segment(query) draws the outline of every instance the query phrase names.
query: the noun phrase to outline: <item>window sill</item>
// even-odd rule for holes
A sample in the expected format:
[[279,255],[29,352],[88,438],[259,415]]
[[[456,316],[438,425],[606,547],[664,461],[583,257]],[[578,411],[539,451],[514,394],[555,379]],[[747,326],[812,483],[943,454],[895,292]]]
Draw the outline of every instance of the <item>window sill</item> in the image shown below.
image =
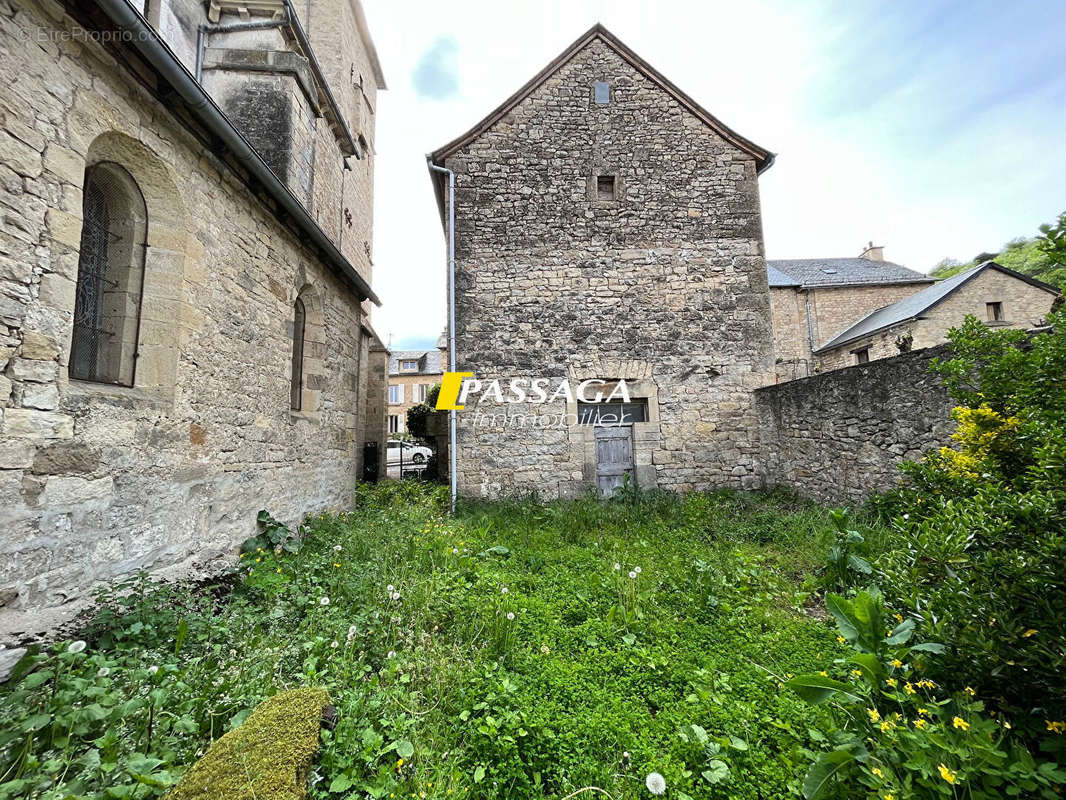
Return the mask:
[[115,384],[101,383],[76,379],[68,379],[66,386],[66,394],[68,398],[76,400],[81,399],[99,401],[112,401],[117,405],[129,406],[133,403],[160,406],[165,406],[170,402],[170,397],[158,389],[154,390],[136,386],[124,386]]
[[1010,327],[1013,323],[1008,320],[986,320],[985,325],[989,327]]
[[302,420],[311,422],[315,424],[319,423],[321,419],[319,411],[296,410],[289,408],[289,418],[290,422],[295,423]]

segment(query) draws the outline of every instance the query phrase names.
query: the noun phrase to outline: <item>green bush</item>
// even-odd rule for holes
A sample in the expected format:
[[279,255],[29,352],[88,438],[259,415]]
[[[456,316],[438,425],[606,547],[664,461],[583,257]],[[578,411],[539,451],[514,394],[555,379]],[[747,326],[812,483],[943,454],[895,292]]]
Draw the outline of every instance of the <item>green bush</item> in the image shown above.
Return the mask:
[[805,800],[828,797],[867,798],[874,800],[928,799],[957,796],[986,800],[1010,796],[1057,798],[1066,780],[1066,773],[1050,761],[1038,762],[1012,733],[1008,719],[988,715],[971,686],[950,695],[928,677],[930,666],[946,648],[940,643],[910,643],[915,631],[915,621],[898,615],[891,623],[879,592],[859,592],[853,600],[830,594],[825,605],[836,621],[841,639],[857,651],[851,657],[834,661],[834,676],[826,670],[793,678],[786,684],[808,702],[826,708],[820,721],[821,743],[832,748],[806,752],[811,761],[800,787]]
[[1011,716],[1026,737],[1040,739],[1043,750],[1066,756],[1066,739],[1058,728],[1066,717],[1066,314],[1052,316],[1053,332],[1030,337],[1021,331],[992,331],[972,317],[951,334],[953,357],[934,365],[958,406],[953,414],[958,424],[952,445],[933,453],[919,463],[907,465],[905,486],[873,501],[895,534],[875,560],[876,580],[892,603],[919,623],[923,633],[950,646],[934,667],[938,680],[949,686],[973,686],[983,700]]

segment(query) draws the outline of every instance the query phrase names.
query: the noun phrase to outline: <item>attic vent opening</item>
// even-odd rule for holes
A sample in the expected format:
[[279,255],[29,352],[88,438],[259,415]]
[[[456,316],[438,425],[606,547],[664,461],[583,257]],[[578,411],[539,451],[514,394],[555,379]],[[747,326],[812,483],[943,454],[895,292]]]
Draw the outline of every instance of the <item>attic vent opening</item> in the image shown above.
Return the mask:
[[833,268],[826,268],[822,270],[822,271],[827,274],[837,274],[838,270],[837,270]]
[[610,104],[610,83],[603,81],[594,83],[594,95],[595,103],[601,105]]
[[603,201],[612,201],[616,199],[615,192],[615,176],[611,175],[602,175],[597,177],[597,199]]

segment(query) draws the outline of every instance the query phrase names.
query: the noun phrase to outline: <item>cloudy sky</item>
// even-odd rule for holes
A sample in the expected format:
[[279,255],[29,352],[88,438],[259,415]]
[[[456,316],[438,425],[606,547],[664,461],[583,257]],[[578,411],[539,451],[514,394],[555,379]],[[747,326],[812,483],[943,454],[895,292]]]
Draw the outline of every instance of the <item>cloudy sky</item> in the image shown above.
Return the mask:
[[425,154],[465,132],[598,20],[727,125],[777,154],[777,163],[760,178],[767,256],[773,258],[858,255],[867,240],[884,245],[886,258],[925,272],[944,256],[967,260],[982,250],[996,251],[1011,238],[1035,234],[1037,226],[1066,209],[1066,0],[908,0],[889,2],[854,0],[464,0],[362,0],[390,89],[378,95],[374,286],[386,305],[375,310],[374,325],[397,348],[431,346],[444,325],[444,241],[425,165]]

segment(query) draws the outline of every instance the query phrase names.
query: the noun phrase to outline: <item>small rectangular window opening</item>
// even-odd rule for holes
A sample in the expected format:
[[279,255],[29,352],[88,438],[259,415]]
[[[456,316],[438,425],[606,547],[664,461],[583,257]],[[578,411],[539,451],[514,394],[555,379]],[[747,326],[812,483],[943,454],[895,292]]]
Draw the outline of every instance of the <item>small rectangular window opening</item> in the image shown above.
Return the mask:
[[862,364],[870,362],[870,347],[859,349],[854,351],[857,364]]
[[594,99],[596,104],[602,105],[609,104],[610,100],[610,84],[605,81],[599,81],[594,84]]
[[616,199],[616,185],[615,176],[611,175],[602,175],[597,177],[597,199],[603,201],[612,201]]
[[987,317],[988,321],[999,321],[1003,320],[1002,302],[987,302],[986,305]]

